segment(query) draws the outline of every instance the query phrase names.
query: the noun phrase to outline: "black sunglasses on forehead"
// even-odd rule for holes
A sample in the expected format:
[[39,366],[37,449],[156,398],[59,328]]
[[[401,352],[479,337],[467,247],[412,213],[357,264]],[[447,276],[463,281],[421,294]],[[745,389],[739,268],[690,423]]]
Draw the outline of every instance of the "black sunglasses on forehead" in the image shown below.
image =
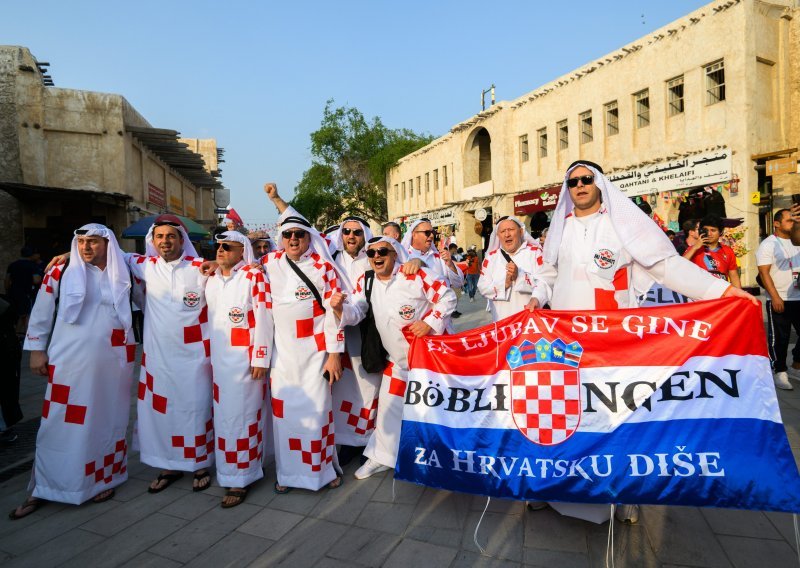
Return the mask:
[[393,250],[392,248],[388,248],[368,249],[365,254],[370,258],[374,258],[376,255],[381,257],[385,257],[389,255]]
[[585,186],[594,183],[594,175],[582,175],[584,176],[579,176],[572,178],[567,178],[567,184],[569,188],[573,188],[577,187],[579,181]]

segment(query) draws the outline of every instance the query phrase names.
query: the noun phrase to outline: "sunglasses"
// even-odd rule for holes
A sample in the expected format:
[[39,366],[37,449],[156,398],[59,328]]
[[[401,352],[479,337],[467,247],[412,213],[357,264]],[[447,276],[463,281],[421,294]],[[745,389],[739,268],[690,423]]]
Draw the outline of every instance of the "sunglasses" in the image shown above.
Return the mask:
[[571,178],[567,178],[567,184],[569,188],[573,188],[577,187],[579,181],[585,186],[592,184],[594,181],[594,175],[584,175],[579,177]]
[[218,243],[215,243],[215,249],[220,249],[220,248],[224,251],[229,252],[233,250],[236,248],[242,247],[244,246],[240,244],[222,243]]
[[351,234],[351,233],[356,236],[362,236],[364,233],[363,229],[359,229],[341,228],[341,233],[346,236]]
[[380,248],[376,249],[367,249],[366,254],[369,258],[373,258],[376,256],[384,257],[388,256],[392,249],[388,248]]
[[307,235],[307,231],[297,229],[299,230],[287,230],[282,232],[282,237],[287,240],[292,238],[301,239]]
[[415,230],[414,233],[424,233],[426,237],[429,237],[434,234],[434,231],[432,230]]

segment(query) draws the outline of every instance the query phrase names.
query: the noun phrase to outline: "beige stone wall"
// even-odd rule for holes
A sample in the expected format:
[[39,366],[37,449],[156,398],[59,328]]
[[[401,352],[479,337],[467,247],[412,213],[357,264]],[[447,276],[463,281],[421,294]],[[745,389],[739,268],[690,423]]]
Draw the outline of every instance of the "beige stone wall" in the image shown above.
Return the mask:
[[[738,195],[725,194],[729,217],[743,217],[748,226],[747,245],[752,251],[758,246],[758,207],[750,203],[750,194],[758,188],[758,176],[751,156],[798,146],[798,77],[800,12],[791,1],[732,0],[714,2],[626,46],[514,100],[504,102],[453,127],[449,133],[403,159],[388,175],[389,217],[394,218],[455,204],[465,211],[459,221],[471,234],[474,218],[467,214],[476,195],[467,184],[474,182],[476,165],[470,143],[480,127],[491,135],[492,173],[491,202],[496,217],[513,211],[511,195],[559,183],[568,164],[580,158],[597,161],[609,172],[642,166],[720,148],[732,153],[733,172],[740,182]],[[726,99],[715,104],[707,104],[705,66],[718,60],[724,61]],[[438,194],[417,193],[416,178],[447,164],[452,185]],[[667,81],[681,75],[684,82],[684,112],[670,116]],[[649,95],[649,126],[638,127],[634,94],[647,88]],[[798,175],[775,179],[776,200],[798,190]],[[616,101],[619,115],[618,134],[607,135],[605,104]],[[591,111],[592,140],[582,140],[580,114]],[[743,259],[744,283],[753,283],[755,275],[754,259],[750,255]],[[565,119],[568,127],[568,148],[559,148],[557,125]],[[538,130],[547,129],[547,157],[539,156]],[[520,136],[528,137],[528,161],[521,160]],[[414,179],[415,197],[411,198],[407,184]],[[406,182],[406,200],[402,198],[402,182]],[[658,191],[671,191],[672,187],[665,186]]]

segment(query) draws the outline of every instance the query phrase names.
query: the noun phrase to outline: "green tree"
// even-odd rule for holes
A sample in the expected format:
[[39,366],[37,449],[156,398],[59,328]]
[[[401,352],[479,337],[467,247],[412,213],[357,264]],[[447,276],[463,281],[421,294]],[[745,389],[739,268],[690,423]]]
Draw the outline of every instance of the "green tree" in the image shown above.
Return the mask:
[[311,142],[312,165],[304,174],[295,191],[292,205],[321,228],[335,223],[347,212],[380,222],[387,220],[386,190],[386,176],[389,169],[395,165],[400,158],[430,143],[433,137],[416,133],[408,129],[388,129],[377,116],[368,121],[357,108],[342,107],[334,108],[334,100],[327,100],[320,128],[310,134]]

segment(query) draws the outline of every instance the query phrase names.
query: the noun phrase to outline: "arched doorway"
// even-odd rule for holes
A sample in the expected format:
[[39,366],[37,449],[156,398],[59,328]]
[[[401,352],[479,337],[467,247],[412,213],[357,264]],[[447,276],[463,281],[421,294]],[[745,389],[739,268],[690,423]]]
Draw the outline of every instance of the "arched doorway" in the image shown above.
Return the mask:
[[488,181],[492,179],[491,151],[491,138],[489,133],[486,128],[480,127],[473,132],[468,139],[465,150],[464,169],[464,186],[467,187]]

